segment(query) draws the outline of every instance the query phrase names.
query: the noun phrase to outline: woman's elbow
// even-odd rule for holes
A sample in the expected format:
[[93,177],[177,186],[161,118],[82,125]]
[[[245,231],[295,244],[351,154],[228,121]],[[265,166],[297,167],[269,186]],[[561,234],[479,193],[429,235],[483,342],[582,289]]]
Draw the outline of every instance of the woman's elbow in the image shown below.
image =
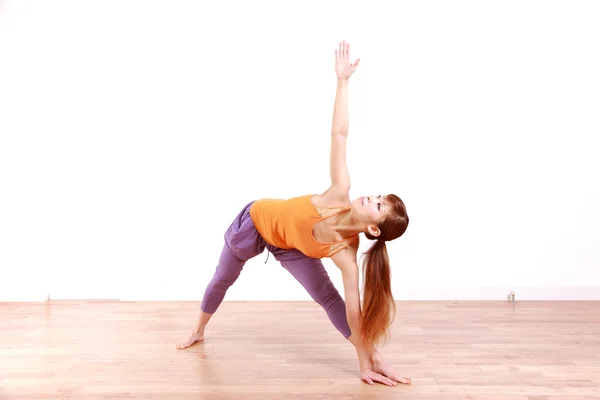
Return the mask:
[[344,137],[348,137],[349,127],[346,125],[334,125],[331,130],[332,136],[334,136],[339,135]]

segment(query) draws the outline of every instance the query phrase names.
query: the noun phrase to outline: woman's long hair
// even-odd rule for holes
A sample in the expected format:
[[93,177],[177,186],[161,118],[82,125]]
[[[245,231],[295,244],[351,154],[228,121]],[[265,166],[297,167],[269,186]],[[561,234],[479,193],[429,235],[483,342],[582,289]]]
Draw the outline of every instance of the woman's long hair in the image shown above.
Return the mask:
[[381,341],[389,336],[389,328],[396,314],[396,307],[391,288],[391,272],[387,250],[385,242],[398,238],[406,231],[409,221],[404,203],[398,196],[392,194],[384,196],[391,209],[384,220],[379,224],[380,235],[376,237],[367,232],[365,235],[369,240],[377,240],[364,255],[363,262],[363,306],[360,327],[363,339],[374,346]]

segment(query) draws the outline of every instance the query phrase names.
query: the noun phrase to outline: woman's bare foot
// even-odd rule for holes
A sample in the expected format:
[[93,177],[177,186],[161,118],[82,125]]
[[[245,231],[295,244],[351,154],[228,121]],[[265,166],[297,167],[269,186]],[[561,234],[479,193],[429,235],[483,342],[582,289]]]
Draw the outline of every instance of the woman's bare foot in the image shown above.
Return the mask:
[[198,342],[203,341],[204,337],[204,331],[193,331],[190,336],[186,339],[181,341],[176,345],[177,349],[184,349],[189,347],[193,345],[194,343]]

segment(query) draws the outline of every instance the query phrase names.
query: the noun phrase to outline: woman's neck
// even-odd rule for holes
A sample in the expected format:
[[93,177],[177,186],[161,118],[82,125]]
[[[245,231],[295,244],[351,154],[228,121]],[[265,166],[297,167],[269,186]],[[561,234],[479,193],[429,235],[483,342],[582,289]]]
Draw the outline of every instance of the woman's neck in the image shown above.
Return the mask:
[[351,209],[350,211],[339,216],[333,227],[335,231],[339,233],[342,237],[347,238],[356,236],[360,233],[366,231],[366,225],[356,218],[353,213]]

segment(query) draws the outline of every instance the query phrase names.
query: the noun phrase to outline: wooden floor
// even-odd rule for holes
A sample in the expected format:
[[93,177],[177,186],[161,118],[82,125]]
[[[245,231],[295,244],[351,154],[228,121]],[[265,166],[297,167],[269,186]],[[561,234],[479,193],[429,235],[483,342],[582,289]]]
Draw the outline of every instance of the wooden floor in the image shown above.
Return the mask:
[[412,384],[389,387],[381,385],[370,386],[360,381],[354,349],[332,326],[318,305],[308,302],[251,302],[247,303],[225,302],[209,324],[204,342],[186,350],[175,349],[176,342],[190,332],[196,318],[200,303],[52,301],[38,304],[0,303],[0,399],[232,399],[432,399],[532,400],[569,399],[600,399],[600,302],[399,302],[392,341],[380,350],[399,372],[412,378]]

